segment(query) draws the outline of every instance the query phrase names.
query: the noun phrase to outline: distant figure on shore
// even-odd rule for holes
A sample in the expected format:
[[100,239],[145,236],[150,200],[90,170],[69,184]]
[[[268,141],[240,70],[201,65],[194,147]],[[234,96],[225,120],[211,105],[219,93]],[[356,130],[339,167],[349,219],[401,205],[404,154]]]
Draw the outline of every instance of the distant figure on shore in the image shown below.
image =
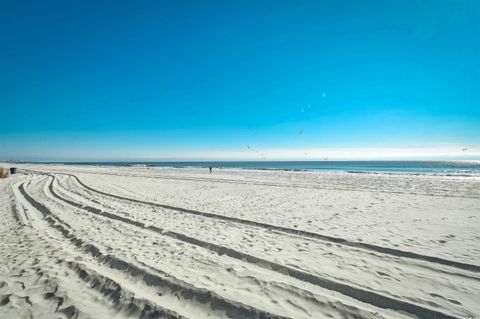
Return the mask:
[[209,169],[210,175],[212,172],[212,167],[210,165]]

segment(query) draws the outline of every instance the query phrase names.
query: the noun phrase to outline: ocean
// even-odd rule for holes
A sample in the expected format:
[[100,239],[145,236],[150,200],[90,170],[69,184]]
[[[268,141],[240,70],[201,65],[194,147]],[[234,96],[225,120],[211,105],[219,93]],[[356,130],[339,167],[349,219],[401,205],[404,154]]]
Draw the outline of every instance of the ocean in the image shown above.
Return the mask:
[[480,175],[480,161],[209,161],[203,161],[201,162],[67,162],[62,164],[69,165],[121,166],[137,166],[160,167],[211,167],[269,170],[287,170],[310,171],[336,171],[358,173],[376,172],[377,173],[396,173],[417,174],[440,175],[460,175],[471,176]]

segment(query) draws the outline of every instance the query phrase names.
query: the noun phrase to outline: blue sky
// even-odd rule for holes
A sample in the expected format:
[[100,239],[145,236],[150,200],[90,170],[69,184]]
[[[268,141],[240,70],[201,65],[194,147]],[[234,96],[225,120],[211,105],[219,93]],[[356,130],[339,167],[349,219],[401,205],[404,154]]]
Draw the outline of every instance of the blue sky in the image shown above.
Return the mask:
[[386,152],[394,157],[449,158],[480,159],[480,1],[439,1],[34,1],[2,1],[0,13],[0,106],[4,119],[0,127],[0,159],[40,160],[257,159],[261,152],[269,159],[315,159],[324,155],[361,157],[365,155],[381,158]]

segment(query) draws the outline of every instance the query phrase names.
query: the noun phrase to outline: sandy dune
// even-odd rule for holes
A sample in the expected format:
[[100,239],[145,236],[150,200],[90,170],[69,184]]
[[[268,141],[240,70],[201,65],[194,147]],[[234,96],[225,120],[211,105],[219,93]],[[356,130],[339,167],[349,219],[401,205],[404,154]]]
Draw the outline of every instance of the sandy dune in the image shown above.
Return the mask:
[[480,179],[476,177],[440,177],[363,174],[232,170],[217,170],[211,175],[199,169],[169,169],[86,167],[51,165],[20,165],[21,173],[0,181],[1,222],[0,229],[0,318],[329,318],[463,318],[480,316]]

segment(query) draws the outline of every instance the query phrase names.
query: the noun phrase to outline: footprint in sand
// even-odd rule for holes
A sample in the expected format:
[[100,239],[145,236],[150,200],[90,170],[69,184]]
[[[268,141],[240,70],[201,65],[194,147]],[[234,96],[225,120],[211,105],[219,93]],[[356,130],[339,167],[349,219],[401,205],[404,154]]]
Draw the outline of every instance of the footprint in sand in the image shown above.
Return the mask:
[[391,276],[386,273],[381,272],[377,271],[377,274],[381,277],[386,277],[390,278]]

